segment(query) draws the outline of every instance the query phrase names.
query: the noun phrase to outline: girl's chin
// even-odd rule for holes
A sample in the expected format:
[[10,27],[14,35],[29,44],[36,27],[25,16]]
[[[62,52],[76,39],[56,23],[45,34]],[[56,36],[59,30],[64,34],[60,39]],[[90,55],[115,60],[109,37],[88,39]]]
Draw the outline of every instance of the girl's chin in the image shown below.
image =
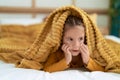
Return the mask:
[[78,56],[80,54],[78,53],[72,53],[72,56]]

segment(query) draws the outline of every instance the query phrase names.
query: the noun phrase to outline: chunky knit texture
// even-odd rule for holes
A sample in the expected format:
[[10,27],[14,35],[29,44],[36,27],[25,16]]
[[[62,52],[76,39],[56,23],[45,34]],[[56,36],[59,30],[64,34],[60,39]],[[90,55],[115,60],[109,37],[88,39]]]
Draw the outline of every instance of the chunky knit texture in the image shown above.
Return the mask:
[[[86,38],[86,42],[88,46],[90,52],[90,56],[99,64],[104,67],[106,71],[116,72],[120,73],[120,54],[120,47],[118,50],[118,48],[120,45],[120,44],[116,44],[118,45],[117,48],[112,48],[111,45],[117,45],[115,44],[108,44],[104,38],[94,22],[93,22],[88,14],[81,9],[73,6],[65,6],[67,7],[62,7],[57,9],[51,13],[43,24],[41,26],[40,24],[34,25],[29,28],[23,27],[25,28],[18,26],[14,26],[14,28],[2,27],[1,26],[1,30],[0,37],[1,37],[0,42],[0,59],[1,59],[7,62],[11,62],[16,63],[17,67],[31,68],[38,69],[42,69],[42,67],[44,63],[49,55],[51,53],[55,52],[60,46],[60,45],[62,38],[62,34],[66,18],[70,15],[73,15],[82,18],[85,26],[86,32],[85,30]],[[36,34],[38,33],[37,37],[36,38],[34,34]],[[37,27],[36,26],[38,27],[34,29],[33,27]]]

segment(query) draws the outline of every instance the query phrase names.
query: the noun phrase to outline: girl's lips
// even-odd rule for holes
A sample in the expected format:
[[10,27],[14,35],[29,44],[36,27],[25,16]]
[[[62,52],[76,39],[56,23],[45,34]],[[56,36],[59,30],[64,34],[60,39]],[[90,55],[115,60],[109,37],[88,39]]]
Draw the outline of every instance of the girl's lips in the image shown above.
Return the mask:
[[80,50],[71,50],[74,52],[78,52]]

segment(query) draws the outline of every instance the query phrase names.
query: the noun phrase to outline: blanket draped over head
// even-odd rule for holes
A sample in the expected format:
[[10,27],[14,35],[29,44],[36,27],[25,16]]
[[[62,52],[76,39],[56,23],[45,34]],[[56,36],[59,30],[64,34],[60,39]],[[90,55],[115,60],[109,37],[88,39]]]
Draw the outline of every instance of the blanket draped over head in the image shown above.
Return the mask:
[[93,58],[93,60],[105,68],[106,71],[116,72],[120,73],[120,44],[108,40],[108,42],[104,39],[96,25],[91,19],[88,14],[81,9],[73,6],[66,6],[57,9],[51,13],[43,23],[29,26],[30,27],[26,27],[21,25],[4,25],[0,26],[0,59],[7,62],[14,63],[15,63],[17,67],[27,68],[38,69],[42,69],[44,64],[44,63],[49,55],[49,54],[54,52],[60,47],[61,39],[62,41],[62,36],[64,25],[66,19],[69,15],[73,15],[81,18],[83,21],[85,28],[86,39],[85,39],[88,46],[91,58]]

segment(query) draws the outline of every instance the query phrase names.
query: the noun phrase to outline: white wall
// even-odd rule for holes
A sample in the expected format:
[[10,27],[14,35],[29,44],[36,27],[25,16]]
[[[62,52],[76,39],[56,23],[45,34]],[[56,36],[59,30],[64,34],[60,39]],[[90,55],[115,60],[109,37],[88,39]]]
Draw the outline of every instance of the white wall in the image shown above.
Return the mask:
[[95,9],[108,9],[109,7],[109,0],[76,0],[76,5],[82,8],[86,8]]
[[[80,7],[81,8],[96,9],[108,9],[109,7],[109,0],[75,0],[76,2],[76,6]],[[52,7],[50,8],[54,7],[58,7],[66,5],[70,5],[72,2],[72,0],[36,0],[36,7]],[[0,6],[9,6],[24,7],[29,7],[33,6],[30,4],[32,4],[32,0],[0,0]],[[22,18],[32,18],[32,15],[30,14],[12,14],[4,13],[0,13],[0,18],[19,18],[17,19]],[[97,22],[99,26],[108,26],[109,17],[105,15],[98,15]],[[46,17],[46,14],[39,14],[35,17],[38,18],[44,18],[45,15]]]
[[14,6],[19,7],[31,7],[32,1],[33,0],[0,0],[0,6],[13,6],[16,7]]
[[58,7],[66,5],[70,5],[72,0],[36,0],[36,6],[39,7]]

